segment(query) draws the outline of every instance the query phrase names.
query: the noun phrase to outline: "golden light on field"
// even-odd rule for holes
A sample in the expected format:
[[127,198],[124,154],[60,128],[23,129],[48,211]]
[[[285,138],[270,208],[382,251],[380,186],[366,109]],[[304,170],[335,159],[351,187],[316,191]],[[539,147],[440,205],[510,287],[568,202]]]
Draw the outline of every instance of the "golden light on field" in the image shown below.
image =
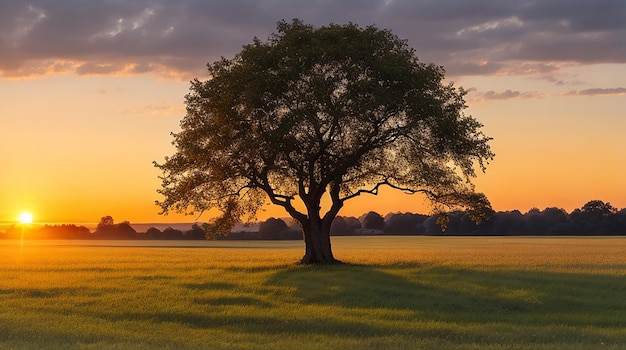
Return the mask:
[[28,224],[32,223],[33,219],[33,217],[31,213],[28,212],[24,212],[20,214],[19,218],[18,218],[20,223],[24,224]]

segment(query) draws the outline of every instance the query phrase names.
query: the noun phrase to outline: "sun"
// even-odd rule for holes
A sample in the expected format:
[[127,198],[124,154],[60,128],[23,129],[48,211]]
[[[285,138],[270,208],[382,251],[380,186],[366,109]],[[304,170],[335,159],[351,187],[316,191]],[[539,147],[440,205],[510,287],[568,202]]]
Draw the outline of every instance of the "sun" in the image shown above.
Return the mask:
[[24,224],[28,224],[32,223],[33,219],[33,217],[31,213],[27,212],[22,212],[24,213],[20,214],[19,219],[20,223]]

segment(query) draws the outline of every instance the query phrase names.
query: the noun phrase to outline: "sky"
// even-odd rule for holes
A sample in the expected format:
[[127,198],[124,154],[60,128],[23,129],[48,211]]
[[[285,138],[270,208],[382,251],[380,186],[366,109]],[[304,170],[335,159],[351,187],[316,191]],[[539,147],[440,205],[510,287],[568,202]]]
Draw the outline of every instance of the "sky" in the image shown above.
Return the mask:
[[[174,153],[170,133],[179,130],[179,121],[185,115],[184,97],[193,78],[207,79],[205,64],[233,56],[255,37],[265,40],[275,31],[277,21],[298,18],[312,25],[355,23],[389,29],[413,47],[421,61],[444,66],[447,80],[468,91],[466,112],[482,122],[496,157],[475,180],[477,190],[486,194],[496,211],[557,207],[570,211],[596,198],[620,208],[626,207],[626,1],[620,0],[453,0],[449,1],[419,0],[255,0],[204,1],[176,0],[93,1],[69,0],[47,1],[1,0],[0,7],[0,223],[14,223],[22,211],[31,211],[36,222],[63,223],[92,223],[107,215],[130,223],[194,221],[194,216],[158,215],[159,172],[151,163]],[[384,189],[378,197],[364,196],[347,202],[340,215],[357,216],[372,209],[384,215],[389,212],[429,212],[424,199]],[[277,208],[268,208],[258,217],[287,216]]]

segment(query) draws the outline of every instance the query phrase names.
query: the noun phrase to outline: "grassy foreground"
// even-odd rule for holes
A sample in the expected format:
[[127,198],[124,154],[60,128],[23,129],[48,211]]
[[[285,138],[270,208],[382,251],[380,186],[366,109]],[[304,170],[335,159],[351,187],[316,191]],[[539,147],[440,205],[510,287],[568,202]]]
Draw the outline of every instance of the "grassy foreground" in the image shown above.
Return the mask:
[[168,242],[27,242],[20,249],[19,242],[0,241],[0,349],[49,349],[60,348],[97,349],[209,348],[214,349],[474,349],[626,349],[626,238],[564,238],[336,237],[333,242],[336,256],[349,265],[321,267],[297,266],[303,250],[301,242],[187,242],[167,247]]

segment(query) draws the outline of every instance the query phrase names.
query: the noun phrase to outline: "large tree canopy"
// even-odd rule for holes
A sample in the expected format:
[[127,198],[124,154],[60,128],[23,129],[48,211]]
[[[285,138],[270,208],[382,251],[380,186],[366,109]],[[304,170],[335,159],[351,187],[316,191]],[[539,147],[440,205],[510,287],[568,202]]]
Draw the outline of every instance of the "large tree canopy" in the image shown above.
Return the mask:
[[[268,197],[272,204],[281,206],[301,225],[306,247],[303,263],[334,263],[329,234],[331,223],[347,200],[363,194],[377,194],[381,187],[386,186],[410,193],[422,192],[438,207],[465,208],[476,218],[489,203],[483,194],[475,193],[471,181],[477,167],[483,170],[493,154],[477,120],[463,113],[465,91],[443,83],[444,69],[439,66],[421,63],[407,43],[389,31],[370,26],[362,28],[354,24],[314,27],[295,20],[290,23],[279,21],[276,32],[266,42],[256,38],[232,59],[224,58],[208,66],[209,77],[206,81],[194,80],[186,99],[187,113],[181,122],[181,132],[173,134],[176,153],[157,166],[163,171],[161,193],[165,199],[157,202],[164,211],[196,212],[218,207],[225,215],[213,223],[212,228],[228,228],[238,220],[252,218]],[[331,203],[325,213],[320,210],[324,197]]]

